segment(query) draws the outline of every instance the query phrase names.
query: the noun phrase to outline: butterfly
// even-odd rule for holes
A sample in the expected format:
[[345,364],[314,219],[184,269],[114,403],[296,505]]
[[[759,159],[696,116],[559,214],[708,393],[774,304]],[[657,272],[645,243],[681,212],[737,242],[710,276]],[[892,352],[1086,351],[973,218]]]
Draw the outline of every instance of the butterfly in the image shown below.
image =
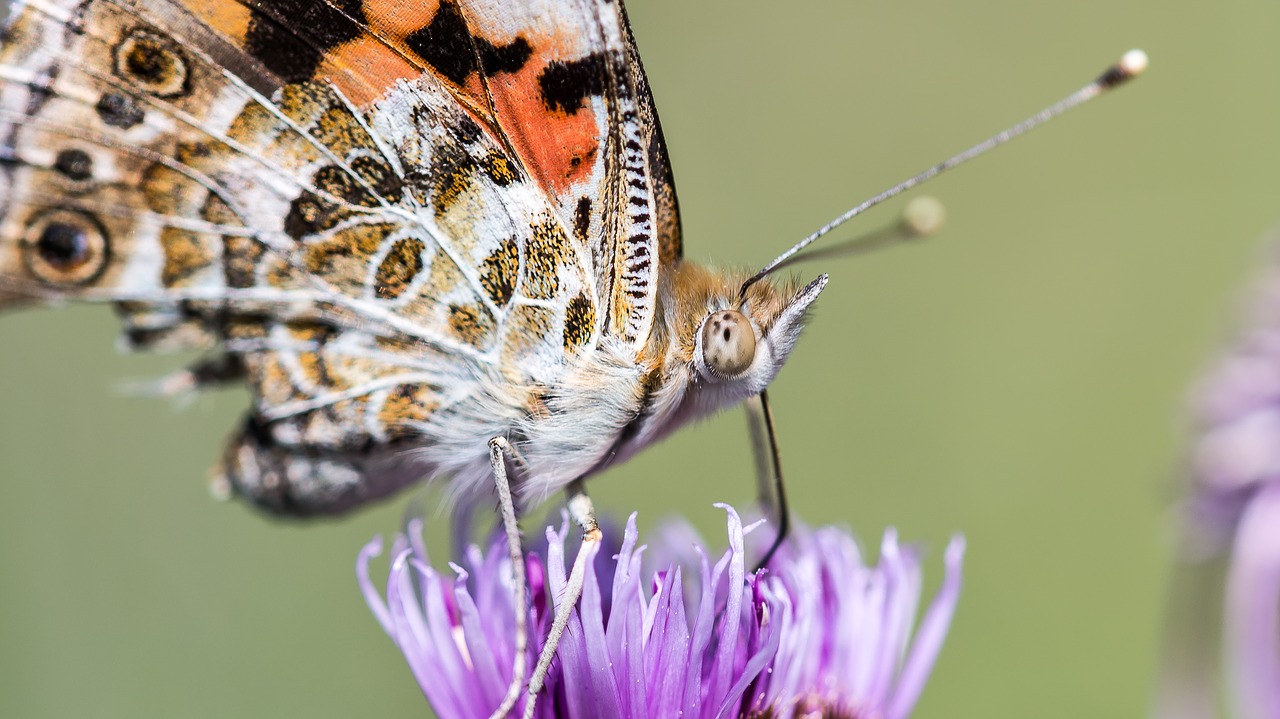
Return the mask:
[[[113,303],[122,320],[126,348],[142,351],[201,350],[205,358],[165,380],[171,392],[244,382],[253,405],[217,467],[215,484],[271,513],[302,516],[342,513],[423,479],[443,481],[460,507],[500,498],[517,561],[514,509],[568,487],[572,512],[590,540],[600,537],[582,480],[629,457],[687,422],[762,393],[789,356],[826,276],[801,287],[716,270],[683,260],[680,217],[665,144],[626,14],[619,0],[201,0],[47,0],[11,3],[0,54],[0,305],[77,300]],[[529,688],[533,695],[551,657],[546,653]]]
[[[253,403],[215,470],[215,487],[279,516],[341,514],[422,480],[442,482],[460,509],[499,499],[518,607],[528,604],[516,511],[562,490],[587,542],[602,539],[584,481],[695,419],[749,399],[764,477],[771,470],[782,538],[787,517],[765,391],[792,351],[827,277],[800,286],[771,274],[803,248],[860,212],[1137,75],[1147,62],[1136,50],[1089,85],[1031,119],[853,208],[750,276],[683,260],[679,209],[661,129],[622,0],[44,0],[12,3],[0,37],[0,307],[79,300],[112,303],[123,321],[125,347],[141,351],[202,350],[204,358],[162,382],[171,394],[243,382]],[[585,565],[577,560],[526,689],[523,712],[529,716],[581,587]],[[516,709],[526,676],[526,612],[519,611],[512,683],[495,717]]]

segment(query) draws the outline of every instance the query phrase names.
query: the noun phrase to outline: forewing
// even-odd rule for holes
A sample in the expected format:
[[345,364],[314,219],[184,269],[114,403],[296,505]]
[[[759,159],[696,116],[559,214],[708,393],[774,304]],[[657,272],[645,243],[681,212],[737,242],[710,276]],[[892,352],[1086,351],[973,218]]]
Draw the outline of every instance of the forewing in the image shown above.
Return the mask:
[[462,0],[440,3],[429,24],[409,38],[426,43],[421,53],[435,71],[483,112],[528,173],[549,196],[580,247],[589,247],[600,304],[605,307],[602,330],[638,351],[648,337],[655,308],[658,272],[680,260],[681,249],[680,222],[667,154],[645,76],[622,4],[611,0],[533,0],[517,3],[494,0]]
[[[485,113],[411,48],[407,31],[439,17],[407,3],[380,17],[367,6],[315,2],[197,3],[119,1],[15,6],[0,56],[0,157],[3,161],[0,290],[10,297],[93,298],[120,302],[133,344],[151,347],[217,346],[245,357],[261,415],[277,421],[400,386],[472,388],[482,376],[526,384],[551,383],[569,359],[593,345],[598,335],[595,280],[586,251],[573,242],[559,211]],[[287,398],[270,368],[310,355],[336,366],[363,353],[378,359],[323,386],[294,383]],[[301,350],[277,328],[301,323],[349,333],[352,340]],[[456,397],[424,399],[422,405],[444,406]],[[245,325],[265,331],[262,337],[243,336]],[[87,246],[87,259],[66,257]]]

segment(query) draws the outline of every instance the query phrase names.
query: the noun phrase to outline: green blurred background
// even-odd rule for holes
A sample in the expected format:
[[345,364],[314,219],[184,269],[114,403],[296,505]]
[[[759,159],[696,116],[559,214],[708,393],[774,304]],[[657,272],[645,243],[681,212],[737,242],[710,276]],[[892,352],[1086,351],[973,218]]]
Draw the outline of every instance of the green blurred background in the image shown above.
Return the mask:
[[[846,207],[1078,87],[1130,46],[1148,50],[1153,66],[1144,79],[934,183],[927,189],[949,206],[949,226],[934,240],[870,256],[804,265],[803,276],[832,273],[816,318],[772,391],[794,506],[809,523],[847,523],[872,546],[888,524],[927,547],[935,578],[944,541],[955,530],[969,536],[965,589],[953,630],[916,717],[1135,716],[1146,711],[1156,662],[1185,389],[1219,343],[1264,234],[1280,217],[1277,141],[1280,6],[1273,2],[838,2],[831,0],[631,0],[630,11],[665,127],[681,195],[689,259],[754,267]],[[106,308],[77,308],[0,316],[0,717],[427,716],[428,710],[401,658],[364,607],[351,570],[357,549],[373,535],[398,528],[406,496],[338,523],[280,525],[207,497],[203,475],[247,402],[242,392],[221,392],[185,409],[121,394],[121,381],[160,375],[181,359],[121,357],[112,349],[116,324]],[[713,501],[749,502],[753,480],[743,418],[734,411],[679,435],[591,484],[599,506],[620,513],[637,508],[646,527],[668,513],[683,512],[718,541],[724,522]],[[900,202],[864,217],[863,230],[892,221]],[[438,556],[444,555],[444,525],[430,527]]]

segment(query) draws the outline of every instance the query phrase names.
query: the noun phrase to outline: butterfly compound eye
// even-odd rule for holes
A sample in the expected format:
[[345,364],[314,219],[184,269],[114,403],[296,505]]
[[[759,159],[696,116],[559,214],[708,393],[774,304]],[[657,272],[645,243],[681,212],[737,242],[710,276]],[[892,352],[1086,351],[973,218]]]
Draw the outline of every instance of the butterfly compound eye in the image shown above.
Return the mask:
[[702,339],[702,347],[703,359],[708,368],[718,376],[729,379],[739,376],[750,367],[754,359],[756,344],[755,331],[744,314],[734,310],[722,310],[712,314],[703,322]]

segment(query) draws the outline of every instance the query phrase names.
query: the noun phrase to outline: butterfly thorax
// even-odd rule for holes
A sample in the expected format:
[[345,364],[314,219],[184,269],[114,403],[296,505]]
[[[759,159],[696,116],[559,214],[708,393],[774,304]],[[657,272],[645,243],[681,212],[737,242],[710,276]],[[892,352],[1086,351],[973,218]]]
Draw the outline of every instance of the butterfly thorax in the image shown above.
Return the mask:
[[[566,383],[552,392],[553,400],[540,399],[547,412],[532,414],[521,432],[529,446],[525,456],[549,456],[545,466],[533,462],[525,493],[532,497],[542,497],[579,476],[587,476],[627,459],[687,423],[737,403],[763,390],[777,373],[795,341],[809,298],[798,308],[795,283],[774,284],[768,281],[753,284],[743,297],[739,293],[745,274],[721,271],[685,261],[672,268],[659,286],[657,319],[646,344],[632,362],[611,352],[607,342],[566,376]],[[705,325],[724,310],[737,310],[747,317],[759,350],[751,364],[735,377],[717,376],[699,361],[699,337]],[[555,416],[557,403],[580,429],[572,434],[582,436],[581,454],[573,457],[561,443],[553,441],[567,434]],[[536,446],[542,436],[557,448],[553,455]],[[625,396],[625,403],[607,401]]]
[[[772,380],[793,346],[811,296],[796,292],[792,282],[780,287],[767,281],[754,284],[743,299],[738,294],[744,276],[683,261],[671,269],[659,286],[656,321],[646,343],[637,353],[607,333],[592,350],[566,366],[561,381],[546,385],[531,383],[515,386],[502,382],[488,383],[482,400],[469,405],[470,411],[434,418],[423,426],[421,445],[408,452],[437,471],[447,469],[451,476],[450,488],[464,503],[489,496],[488,453],[476,448],[475,435],[504,436],[518,449],[522,460],[513,470],[517,491],[528,503],[542,500],[574,480],[590,476],[643,450],[679,427],[760,392]],[[729,308],[747,315],[759,349],[752,365],[735,378],[715,377],[699,361],[699,335],[708,319]]]

